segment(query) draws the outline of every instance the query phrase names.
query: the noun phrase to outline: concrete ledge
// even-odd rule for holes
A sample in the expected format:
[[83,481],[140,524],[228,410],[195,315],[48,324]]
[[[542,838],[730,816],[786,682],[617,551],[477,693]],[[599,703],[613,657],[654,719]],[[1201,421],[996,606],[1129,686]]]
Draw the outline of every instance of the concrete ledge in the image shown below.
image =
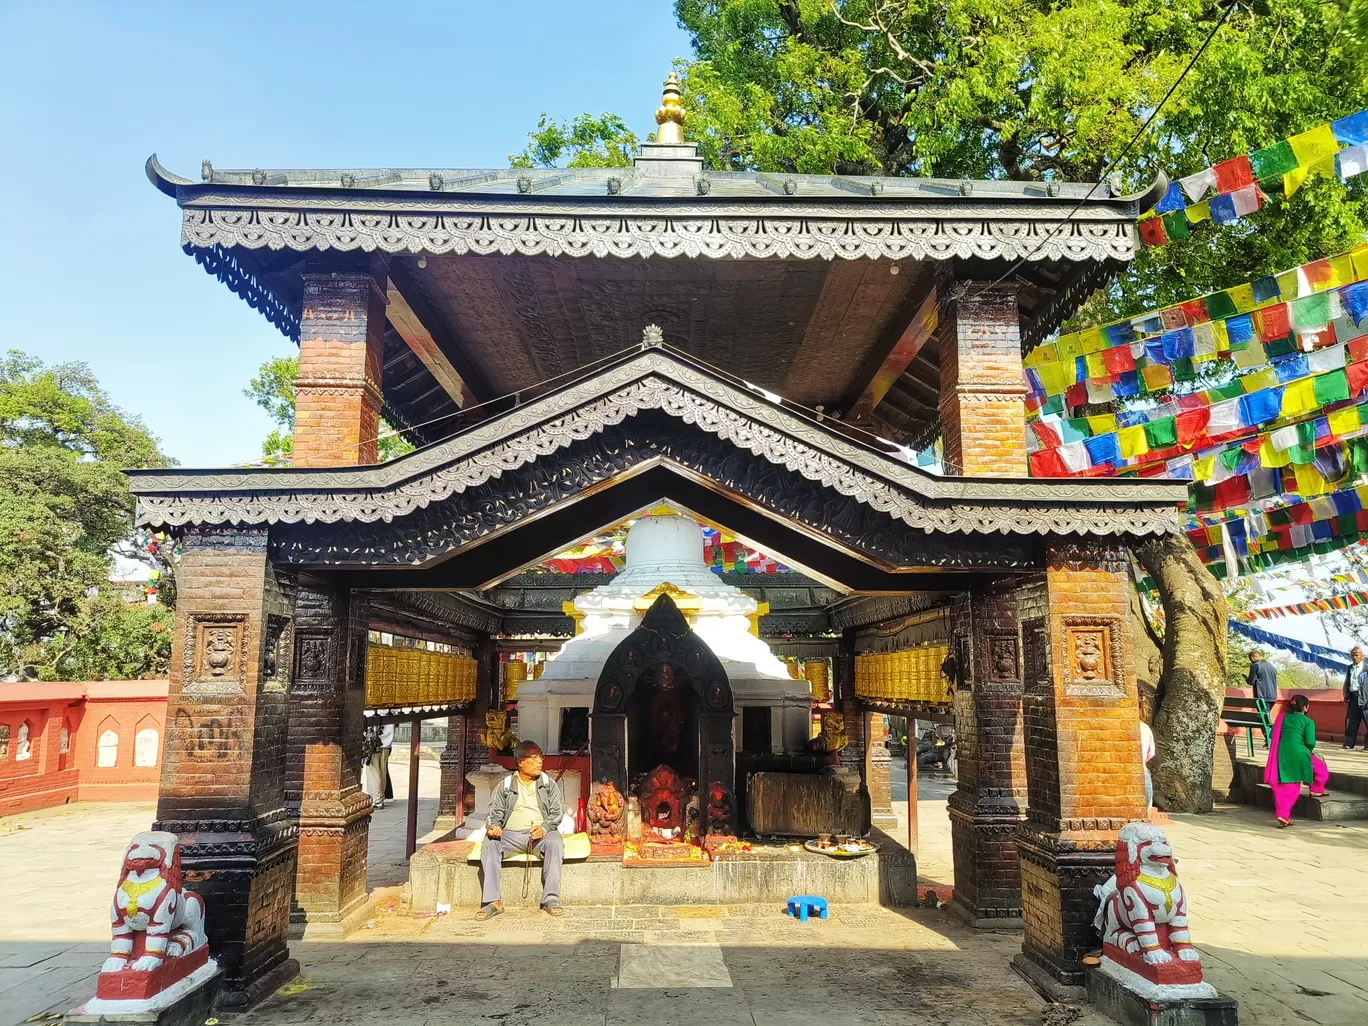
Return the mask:
[[[835,902],[911,907],[916,901],[916,860],[903,848],[847,861],[785,848],[780,854],[769,850],[753,858],[730,855],[709,864],[682,866],[635,866],[625,869],[617,857],[565,863],[562,875],[561,900],[564,905],[673,904],[738,904],[771,902],[781,904],[795,894],[816,894]],[[432,912],[438,903],[459,907],[478,908],[481,896],[482,872],[478,865],[466,862],[466,844],[430,843],[411,858],[408,910],[415,913]],[[536,863],[530,866],[527,897],[522,897],[524,866],[510,863],[502,868],[503,901],[511,907],[537,907],[541,893],[541,871]]]
[[1238,1026],[1237,1002],[1223,995],[1212,998],[1148,999],[1133,992],[1107,974],[1095,968],[1086,970],[1086,988],[1088,1001],[1098,1010],[1126,1026]]

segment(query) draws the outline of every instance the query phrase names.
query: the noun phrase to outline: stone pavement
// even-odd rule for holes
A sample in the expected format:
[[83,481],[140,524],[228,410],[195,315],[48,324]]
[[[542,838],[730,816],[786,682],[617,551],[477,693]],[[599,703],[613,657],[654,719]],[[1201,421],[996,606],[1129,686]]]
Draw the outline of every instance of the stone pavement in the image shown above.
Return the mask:
[[[877,1024],[1039,1024],[1044,1005],[1007,967],[1020,937],[969,932],[944,911],[897,912],[873,907],[836,907],[830,920],[798,924],[769,906],[575,908],[561,919],[515,910],[482,925],[465,914],[419,919],[398,916],[384,899],[370,927],[341,942],[292,944],[304,976],[241,1020],[244,1026],[277,1026],[314,1019],[347,1022],[539,1023],[706,1022],[708,1026],[854,1020]],[[1277,832],[1265,811],[1224,807],[1209,817],[1177,817],[1170,828],[1210,980],[1241,1002],[1241,1023],[1258,1025],[1298,1022],[1342,1026],[1368,1023],[1368,824],[1307,824]],[[0,904],[0,1026],[13,1026],[40,1012],[70,1007],[92,992],[94,972],[107,949],[109,897],[127,839],[153,817],[148,805],[74,805],[0,820],[0,860],[8,900]],[[403,878],[404,802],[377,813],[371,835],[371,886],[396,883]],[[943,803],[923,799],[920,803],[922,876],[950,883],[949,831]],[[1090,1014],[1077,1022],[1097,1026],[1105,1020]],[[436,784],[423,772],[423,793]]]

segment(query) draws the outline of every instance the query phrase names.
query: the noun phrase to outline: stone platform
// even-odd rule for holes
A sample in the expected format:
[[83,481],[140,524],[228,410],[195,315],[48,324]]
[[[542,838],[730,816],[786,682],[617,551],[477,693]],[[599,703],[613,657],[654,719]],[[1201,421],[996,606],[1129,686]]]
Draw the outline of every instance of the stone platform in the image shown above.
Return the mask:
[[[624,865],[620,856],[591,856],[588,860],[568,862],[563,866],[561,901],[568,906],[651,904],[679,905],[782,904],[792,895],[811,894],[847,904],[881,904],[892,907],[913,907],[916,903],[916,861],[907,850],[884,837],[877,852],[857,859],[837,859],[784,846],[758,847],[750,853],[732,853],[695,865]],[[481,866],[467,860],[471,845],[461,840],[427,844],[413,855],[403,906],[412,913],[433,912],[438,904],[475,908],[481,903]],[[540,863],[531,864],[526,898],[522,897],[524,865],[511,863],[503,865],[503,899],[511,907],[537,907],[541,892]]]
[[[1332,742],[1316,745],[1316,752],[1326,761],[1330,774],[1325,796],[1312,796],[1306,787],[1293,809],[1292,818],[1318,822],[1334,822],[1368,820],[1368,752],[1346,750]],[[1235,759],[1231,799],[1270,810],[1274,809],[1272,791],[1263,781],[1266,751],[1257,747],[1254,758],[1246,756]]]

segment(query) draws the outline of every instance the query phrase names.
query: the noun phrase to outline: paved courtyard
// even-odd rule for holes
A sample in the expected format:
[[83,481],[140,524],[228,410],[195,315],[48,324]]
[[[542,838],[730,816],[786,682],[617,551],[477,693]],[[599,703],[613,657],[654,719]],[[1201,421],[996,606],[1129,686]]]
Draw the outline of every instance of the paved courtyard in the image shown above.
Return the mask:
[[[1007,966],[1020,938],[971,932],[943,910],[900,912],[869,906],[837,907],[827,922],[795,923],[770,906],[573,908],[560,920],[517,909],[486,925],[461,914],[420,919],[399,916],[383,889],[372,926],[343,941],[293,944],[305,971],[299,979],[239,1021],[246,1026],[271,1026],[318,1021],[474,1024],[663,1022],[758,1026],[819,1021],[991,1026],[1041,1023],[1046,1006]],[[1336,1026],[1368,1023],[1368,890],[1361,885],[1368,858],[1368,825],[1299,824],[1290,831],[1275,831],[1266,812],[1225,807],[1210,817],[1177,817],[1171,831],[1210,980],[1240,1001],[1242,1024],[1317,1023]],[[0,1026],[70,1007],[88,994],[107,946],[107,904],[126,839],[152,820],[149,805],[77,805],[0,820],[0,859],[9,900],[0,904]],[[938,883],[951,883],[949,832],[939,782],[924,780],[920,805],[922,876]],[[377,812],[372,829],[370,883],[382,888],[403,882],[404,801]],[[436,767],[422,766],[420,827],[435,815]],[[1076,1021],[1083,1026],[1107,1022],[1091,1012]]]

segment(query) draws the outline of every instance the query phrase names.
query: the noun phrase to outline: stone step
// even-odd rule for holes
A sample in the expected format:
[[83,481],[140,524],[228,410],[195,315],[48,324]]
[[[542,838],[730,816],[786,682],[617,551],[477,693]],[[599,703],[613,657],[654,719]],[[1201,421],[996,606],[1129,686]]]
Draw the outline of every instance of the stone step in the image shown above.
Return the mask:
[[[1368,820],[1368,797],[1354,793],[1328,789],[1324,795],[1314,797],[1304,790],[1293,809],[1293,817],[1311,821],[1332,822],[1355,820]],[[1272,790],[1266,783],[1259,783],[1256,788],[1257,805],[1271,810],[1274,806]]]

